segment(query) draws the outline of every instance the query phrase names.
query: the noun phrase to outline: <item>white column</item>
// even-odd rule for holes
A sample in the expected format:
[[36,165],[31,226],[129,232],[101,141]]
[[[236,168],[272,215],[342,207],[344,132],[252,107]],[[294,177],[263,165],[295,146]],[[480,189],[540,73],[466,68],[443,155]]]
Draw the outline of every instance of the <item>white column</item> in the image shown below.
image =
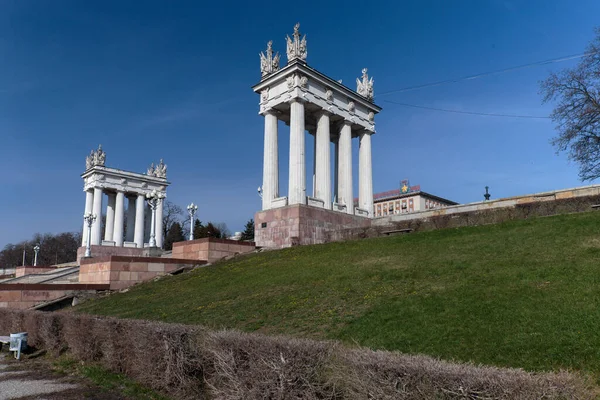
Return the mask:
[[151,226],[151,211],[150,206],[149,206],[146,201],[144,213],[145,217],[144,238],[144,243],[148,243],[150,238]]
[[313,144],[313,159],[312,172],[313,170],[312,179],[312,192],[311,196],[315,198],[317,198],[316,191],[316,158],[317,146],[316,131],[309,131],[309,134],[314,137],[312,138],[314,139]]
[[[86,198],[85,209],[84,214],[88,214],[92,212],[93,200],[93,193],[90,189],[85,192],[86,194]],[[87,231],[88,229],[87,224],[84,220],[83,226],[82,237],[82,246],[86,246],[87,244]]]
[[128,199],[127,220],[126,233],[126,242],[133,242],[134,240],[135,221],[136,211],[136,197],[129,196]]
[[341,127],[339,141],[339,155],[338,178],[338,192],[339,198],[338,203],[345,204],[347,213],[352,214],[354,213],[353,207],[353,191],[352,168],[352,153],[351,130],[351,121],[344,121]]
[[136,211],[135,226],[134,241],[138,248],[143,248],[144,244],[144,233],[145,223],[144,219],[145,205],[145,194],[138,194],[136,201],[136,205],[135,209]]
[[297,99],[293,99],[290,104],[290,143],[289,166],[289,177],[288,204],[306,204],[306,186],[305,133],[304,104]]
[[264,137],[264,149],[263,172],[262,201],[262,210],[271,209],[271,201],[279,196],[278,154],[278,121],[274,111],[267,111],[264,116],[265,120]]
[[334,197],[333,201],[336,203],[340,203],[339,198],[339,142],[339,134],[334,142],[334,185],[333,189],[334,193]]
[[328,112],[323,112],[317,116],[317,130],[315,140],[315,181],[316,190],[315,197],[324,201],[324,206],[327,210],[332,208],[331,193],[331,173],[330,150],[330,118]]
[[155,234],[156,247],[162,248],[163,246],[163,206],[164,200],[159,198],[157,205],[155,216],[156,217]]
[[359,152],[359,207],[368,211],[369,217],[373,217],[373,193],[371,143],[371,133],[365,131],[360,135]]
[[92,228],[91,245],[101,245],[101,236],[102,214],[102,206],[103,192],[102,188],[94,188],[93,201],[93,208],[92,213],[96,215],[96,219],[93,223]]
[[122,191],[118,191],[116,195],[115,202],[115,209],[114,226],[113,239],[115,242],[116,246],[123,246],[123,238],[124,216],[124,194]]
[[111,193],[107,193],[108,200],[107,204],[106,219],[105,231],[104,240],[107,241],[113,241],[113,236],[115,220],[115,194]]

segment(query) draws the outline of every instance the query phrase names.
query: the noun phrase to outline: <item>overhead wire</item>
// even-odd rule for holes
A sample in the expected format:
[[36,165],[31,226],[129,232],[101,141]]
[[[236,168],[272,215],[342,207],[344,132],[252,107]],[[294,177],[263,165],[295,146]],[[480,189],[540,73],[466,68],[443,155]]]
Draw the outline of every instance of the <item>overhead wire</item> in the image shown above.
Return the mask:
[[388,100],[384,100],[384,102],[398,105],[407,107],[438,111],[446,112],[450,113],[463,114],[484,116],[499,117],[517,118],[534,119],[551,119],[547,116],[540,116],[522,115],[510,114],[488,113],[468,111],[464,111],[447,109],[416,105],[412,104],[396,102]]
[[[599,52],[586,52],[572,55],[554,58],[520,65],[476,74],[463,77],[422,84],[389,91],[378,94],[378,96],[382,96],[425,88],[438,86],[463,81],[476,79],[487,76],[495,75],[527,68],[554,63],[562,62],[580,58],[590,55],[596,54]],[[517,115],[515,114],[489,113],[455,110],[431,107],[399,102],[388,100],[383,100],[385,102],[402,106],[451,113],[473,115],[512,118],[537,119],[551,119],[547,116]]]
[[505,73],[536,66],[567,61],[584,57],[588,55],[596,54],[599,52],[586,52],[588,53],[583,53],[539,61],[521,65],[476,74],[462,77],[434,82],[397,89],[381,93],[378,93],[378,96],[384,96],[386,95],[414,90],[430,87],[438,86],[462,81],[475,79],[487,76]]

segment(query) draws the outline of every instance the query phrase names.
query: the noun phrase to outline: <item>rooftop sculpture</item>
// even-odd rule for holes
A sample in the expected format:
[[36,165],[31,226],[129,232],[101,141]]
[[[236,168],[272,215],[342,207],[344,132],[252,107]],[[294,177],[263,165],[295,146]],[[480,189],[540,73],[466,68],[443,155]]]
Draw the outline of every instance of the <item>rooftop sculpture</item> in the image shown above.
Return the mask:
[[307,56],[306,36],[305,34],[301,40],[300,36],[299,28],[300,24],[298,22],[294,27],[293,39],[286,35],[287,47],[287,52],[288,64],[292,61],[297,58],[301,60],[301,61],[305,61]]
[[153,162],[148,169],[146,175],[161,178],[166,178],[167,172],[167,166],[161,158],[160,161],[155,167]]
[[369,78],[367,72],[367,68],[362,69],[362,80],[359,78],[356,79],[357,85],[357,90],[356,88],[357,93],[368,99],[369,101],[373,101],[374,97],[373,84],[373,77]]
[[261,68],[261,72],[262,78],[270,74],[279,70],[279,66],[280,56],[277,52],[273,57],[272,43],[274,42],[270,41],[267,44],[266,56],[262,51],[260,54]]
[[97,150],[92,150],[89,156],[86,157],[86,170],[87,170],[95,166],[105,166],[106,154],[102,149],[102,147],[100,144]]

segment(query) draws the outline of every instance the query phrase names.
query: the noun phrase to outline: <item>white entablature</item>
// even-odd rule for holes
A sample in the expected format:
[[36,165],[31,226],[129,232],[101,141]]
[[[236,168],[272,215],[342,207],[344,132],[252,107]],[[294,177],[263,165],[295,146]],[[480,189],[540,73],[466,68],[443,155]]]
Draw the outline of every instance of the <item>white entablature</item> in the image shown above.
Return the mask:
[[84,181],[84,191],[92,190],[99,187],[105,191],[121,191],[130,194],[140,194],[145,195],[150,193],[154,190],[160,193],[166,194],[166,188],[170,183],[164,178],[160,178],[144,174],[131,172],[118,169],[101,166],[93,166],[82,174]]
[[258,84],[253,86],[253,90],[260,95],[260,114],[270,110],[274,110],[279,113],[278,118],[289,124],[289,103],[296,98],[306,103],[306,127],[309,131],[316,128],[316,118],[311,118],[310,113],[322,110],[330,113],[332,122],[346,120],[352,123],[353,138],[357,136],[360,130],[366,130],[375,134],[375,115],[382,109],[363,96],[312,68],[300,59],[295,59],[281,69],[267,76]]

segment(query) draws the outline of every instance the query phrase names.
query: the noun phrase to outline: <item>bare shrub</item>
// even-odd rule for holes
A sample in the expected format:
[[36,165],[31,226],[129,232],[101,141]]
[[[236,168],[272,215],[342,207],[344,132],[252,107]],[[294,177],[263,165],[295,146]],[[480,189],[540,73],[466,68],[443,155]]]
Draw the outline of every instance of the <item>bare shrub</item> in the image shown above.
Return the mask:
[[585,389],[585,385],[581,379],[567,373],[549,374],[535,374],[516,369],[506,369],[445,362],[426,356],[413,356],[381,351],[372,351],[365,349],[341,349],[336,354],[338,360],[332,364],[331,382],[342,390],[343,398],[424,400],[429,399],[502,399],[518,400],[539,399],[593,399],[593,395]]
[[206,371],[206,382],[211,394],[215,398],[227,400],[248,399],[335,399],[335,390],[323,380],[323,372],[336,346],[332,343],[287,338],[245,334],[232,331],[209,332],[202,346]]
[[425,356],[411,356],[390,352],[345,348],[334,342],[305,340],[240,333],[232,331],[208,331],[200,327],[133,320],[123,320],[68,313],[49,313],[0,309],[0,333],[28,331],[30,342],[55,354],[66,352],[77,360],[97,362],[109,370],[126,374],[144,385],[179,399],[282,399],[409,399],[420,400],[436,398],[443,399],[592,399],[594,394],[577,375],[562,373],[533,374],[518,370],[449,363]]

